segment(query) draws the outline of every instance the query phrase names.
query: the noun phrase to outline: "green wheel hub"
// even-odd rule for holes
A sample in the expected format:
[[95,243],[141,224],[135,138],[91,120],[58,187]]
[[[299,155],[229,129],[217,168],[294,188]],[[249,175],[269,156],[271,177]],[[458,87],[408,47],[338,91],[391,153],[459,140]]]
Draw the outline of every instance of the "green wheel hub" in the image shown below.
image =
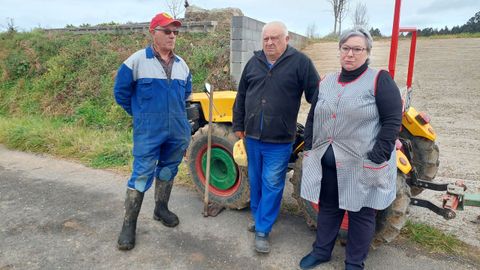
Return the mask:
[[[231,156],[228,152],[221,148],[216,148],[212,147],[211,152],[211,158],[210,177],[209,184],[214,187],[221,190],[226,190],[230,188],[235,185],[238,175],[235,162]],[[206,151],[202,157],[202,167],[206,175],[207,152]]]

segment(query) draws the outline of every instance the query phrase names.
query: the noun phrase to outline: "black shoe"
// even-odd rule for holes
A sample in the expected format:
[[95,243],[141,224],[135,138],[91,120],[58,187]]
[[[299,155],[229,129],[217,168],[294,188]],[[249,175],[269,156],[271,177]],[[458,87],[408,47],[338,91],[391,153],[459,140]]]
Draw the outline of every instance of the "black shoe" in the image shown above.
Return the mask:
[[326,259],[318,258],[309,253],[309,254],[302,258],[299,264],[300,268],[305,270],[306,269],[310,269],[314,268],[319,265],[323,263],[327,262],[331,259]]
[[179,224],[179,220],[177,215],[172,212],[168,210],[168,204],[171,192],[173,185],[173,180],[169,181],[162,181],[157,179],[155,182],[155,203],[156,203],[153,216],[154,219],[162,222],[165,226],[170,227],[174,227]]
[[263,233],[259,232],[256,232],[255,235],[255,250],[260,253],[269,253],[270,251],[270,245],[268,239],[268,234]]
[[125,215],[123,225],[118,239],[117,244],[118,249],[123,250],[130,250],[134,248],[135,244],[135,239],[137,220],[141,207],[144,195],[145,194],[135,190],[127,189],[125,201]]

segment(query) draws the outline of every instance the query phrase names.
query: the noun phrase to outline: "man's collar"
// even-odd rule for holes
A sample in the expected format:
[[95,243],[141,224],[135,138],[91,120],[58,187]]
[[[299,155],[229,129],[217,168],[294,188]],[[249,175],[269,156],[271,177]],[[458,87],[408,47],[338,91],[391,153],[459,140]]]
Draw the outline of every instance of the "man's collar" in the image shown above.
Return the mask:
[[[153,45],[149,45],[146,49],[146,57],[149,58],[155,58],[157,56],[161,56],[154,50]],[[179,61],[179,59],[171,50],[170,54],[170,58],[174,58],[177,63]]]
[[[161,57],[160,53],[156,50],[154,45],[152,43],[152,46],[151,46],[154,52],[154,54],[156,57],[160,57],[161,59]],[[174,55],[173,51],[170,51],[168,57],[169,59],[170,57],[170,59],[174,57]]]
[[[275,60],[275,63],[279,62],[281,59],[285,58],[290,55],[294,53],[295,49],[289,45],[287,44],[286,50],[283,52],[279,58]],[[269,62],[266,55],[263,50],[255,51],[254,53],[257,57],[262,59],[268,63],[270,63]]]

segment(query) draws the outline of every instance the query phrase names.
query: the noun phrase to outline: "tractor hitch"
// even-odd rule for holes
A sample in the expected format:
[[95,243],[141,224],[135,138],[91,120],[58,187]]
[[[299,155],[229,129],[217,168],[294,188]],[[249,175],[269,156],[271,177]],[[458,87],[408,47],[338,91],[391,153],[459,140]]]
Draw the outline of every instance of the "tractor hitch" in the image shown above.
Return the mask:
[[443,217],[447,220],[448,220],[452,219],[456,217],[456,213],[452,209],[444,208],[438,206],[427,200],[419,199],[415,198],[411,198],[410,204],[417,206],[426,208]]
[[454,210],[464,210],[464,206],[475,206],[480,207],[480,194],[465,193],[467,188],[463,181],[459,180],[454,183],[444,184],[434,183],[427,181],[417,179],[414,167],[411,173],[411,177],[407,180],[410,186],[414,186],[437,191],[446,191],[446,194],[442,198],[442,207],[440,207],[427,200],[412,198],[410,204],[421,207],[424,207],[443,217],[448,220],[455,218],[456,214]]
[[443,207],[445,208],[463,210],[465,206],[473,206],[480,207],[480,194],[465,193],[467,189],[463,181],[459,180],[453,184],[448,185],[447,193],[443,197]]

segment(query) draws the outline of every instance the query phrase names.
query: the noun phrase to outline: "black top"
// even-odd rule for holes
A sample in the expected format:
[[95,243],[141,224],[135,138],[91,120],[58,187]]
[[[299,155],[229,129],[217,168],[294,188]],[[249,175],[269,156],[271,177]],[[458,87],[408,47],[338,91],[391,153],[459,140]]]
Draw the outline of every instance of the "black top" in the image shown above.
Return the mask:
[[[396,139],[401,126],[402,112],[402,104],[399,89],[387,71],[381,70],[378,75],[375,99],[380,119],[381,128],[377,136],[375,144],[372,149],[368,154],[368,158],[375,163],[379,164],[390,159],[390,155],[394,148]],[[311,108],[308,115],[305,127],[305,150],[310,150],[312,146],[312,139],[314,112],[318,97],[318,90],[314,96],[311,103]],[[368,68],[368,64],[366,63],[354,71],[348,71],[342,68],[339,80],[341,82],[350,82],[356,79]]]
[[273,65],[269,64],[263,51],[256,51],[243,70],[233,109],[233,131],[244,131],[247,137],[271,143],[290,143],[294,140],[296,132],[296,122],[302,95],[305,91],[306,100],[310,103],[314,93],[318,92],[319,76],[311,60],[305,55],[289,45],[282,55]]

